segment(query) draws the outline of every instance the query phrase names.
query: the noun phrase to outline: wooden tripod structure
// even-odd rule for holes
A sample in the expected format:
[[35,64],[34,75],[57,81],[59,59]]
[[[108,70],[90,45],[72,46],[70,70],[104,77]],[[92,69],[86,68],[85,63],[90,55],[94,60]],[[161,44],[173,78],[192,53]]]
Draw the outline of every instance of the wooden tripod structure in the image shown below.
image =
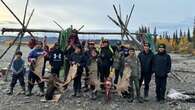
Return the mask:
[[[0,60],[8,51],[15,43],[19,38],[19,43],[15,51],[10,63],[8,67],[8,70],[5,77],[5,82],[7,79],[8,71],[9,71],[13,62],[15,57],[15,53],[20,50],[22,39],[24,36],[24,34],[28,31],[26,31],[32,17],[34,12],[34,8],[32,11],[30,16],[27,21],[26,23],[26,16],[28,8],[29,0],[26,1],[26,3],[25,7],[23,20],[20,20],[17,16],[6,3],[2,0],[1,1],[3,4],[15,18],[19,23],[22,27],[18,33],[17,37],[16,37],[11,45],[9,45],[9,46],[3,53],[0,57]],[[34,37],[31,32],[27,32],[31,35],[30,36],[34,38]]]
[[[32,11],[30,16],[26,23],[26,15],[28,7],[29,1],[30,0],[26,0],[26,4],[25,7],[23,20],[20,20],[16,15],[8,6],[3,0],[0,1],[3,3],[3,4],[15,18],[22,27],[23,28],[2,28],[2,34],[6,32],[18,32],[18,33],[17,37],[13,40],[13,42],[3,53],[0,57],[0,59],[3,58],[3,57],[8,51],[15,43],[19,38],[19,43],[17,47],[15,52],[17,51],[20,50],[21,42],[23,37],[26,32],[34,39],[36,38],[32,35],[32,32],[39,32],[56,33],[62,33],[60,32],[65,30],[55,21],[53,21],[55,24],[59,26],[61,30],[56,30],[38,29],[28,29],[28,25],[29,25],[31,19],[34,12],[34,8]],[[117,19],[118,20],[113,19],[112,17],[108,15],[108,18],[117,26],[121,29],[121,32],[83,32],[79,31],[84,27],[84,25],[78,30],[78,34],[85,34],[90,35],[88,34],[97,35],[121,35],[121,36],[123,40],[124,36],[126,37],[129,42],[131,38],[137,47],[140,49],[141,49],[142,46],[140,42],[135,38],[131,35],[145,35],[145,33],[132,33],[127,29],[128,27],[129,22],[133,12],[135,5],[133,5],[131,10],[129,14],[129,15],[126,16],[126,20],[124,21],[123,22],[121,15],[122,17],[121,8],[119,4],[119,11],[117,10],[115,5],[113,5],[114,11],[116,15]],[[10,68],[15,57],[15,53],[14,54],[8,67],[8,70],[10,70]],[[5,79],[6,81],[7,79],[7,75]]]

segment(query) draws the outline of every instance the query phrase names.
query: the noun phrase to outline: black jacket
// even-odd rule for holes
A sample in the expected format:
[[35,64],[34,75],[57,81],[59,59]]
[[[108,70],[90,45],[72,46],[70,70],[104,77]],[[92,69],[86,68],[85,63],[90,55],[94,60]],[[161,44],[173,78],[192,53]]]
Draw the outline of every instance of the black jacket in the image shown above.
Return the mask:
[[168,74],[171,70],[171,57],[165,52],[163,53],[158,53],[154,56],[152,69],[155,74],[156,77],[167,77]]
[[77,63],[81,66],[78,67],[82,68],[86,66],[86,62],[87,62],[86,58],[83,53],[74,53],[76,52],[72,53],[70,59],[69,58],[70,64],[73,64],[73,61],[76,65]]
[[107,47],[105,47],[101,48],[101,50],[99,54],[99,56],[100,64],[104,66],[111,66],[113,63],[113,54],[108,45]]
[[152,62],[154,55],[150,49],[149,53],[145,53],[145,51],[140,52],[138,56],[139,59],[141,64],[141,73],[152,74]]
[[53,68],[59,69],[63,66],[64,60],[64,54],[60,49],[56,49],[50,52],[49,53],[49,62],[52,67],[53,65]]
[[72,54],[73,52],[74,54],[75,49],[71,46],[70,48],[66,48],[64,52],[65,55],[67,59],[71,59],[70,58]]

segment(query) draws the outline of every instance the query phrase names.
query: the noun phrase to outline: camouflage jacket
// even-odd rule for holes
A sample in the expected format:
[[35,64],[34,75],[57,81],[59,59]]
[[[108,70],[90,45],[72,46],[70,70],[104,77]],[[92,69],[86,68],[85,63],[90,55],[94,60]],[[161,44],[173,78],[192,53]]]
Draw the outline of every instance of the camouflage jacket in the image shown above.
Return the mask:
[[141,70],[140,63],[139,59],[135,56],[131,58],[129,56],[125,58],[125,67],[127,67],[131,68],[132,72],[131,71],[131,76],[140,78],[141,76]]

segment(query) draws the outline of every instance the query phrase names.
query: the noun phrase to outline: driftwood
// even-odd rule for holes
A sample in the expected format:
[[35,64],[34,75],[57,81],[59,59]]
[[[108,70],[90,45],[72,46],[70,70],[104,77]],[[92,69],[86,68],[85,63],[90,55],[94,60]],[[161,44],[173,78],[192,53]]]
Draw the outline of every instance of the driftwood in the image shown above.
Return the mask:
[[177,72],[190,73],[195,74],[195,71],[182,70],[174,70],[172,71]]
[[180,82],[186,82],[184,79],[175,72],[171,72],[170,77],[174,79],[179,81]]

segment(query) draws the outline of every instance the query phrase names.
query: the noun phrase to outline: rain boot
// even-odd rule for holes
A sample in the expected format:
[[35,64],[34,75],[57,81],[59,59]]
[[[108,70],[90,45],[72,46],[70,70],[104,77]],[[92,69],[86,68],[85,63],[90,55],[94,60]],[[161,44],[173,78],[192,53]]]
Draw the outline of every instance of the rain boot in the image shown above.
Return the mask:
[[13,95],[13,87],[11,87],[9,93],[8,91],[7,95]]
[[22,86],[22,92],[20,93],[25,94],[26,92],[25,86]]

